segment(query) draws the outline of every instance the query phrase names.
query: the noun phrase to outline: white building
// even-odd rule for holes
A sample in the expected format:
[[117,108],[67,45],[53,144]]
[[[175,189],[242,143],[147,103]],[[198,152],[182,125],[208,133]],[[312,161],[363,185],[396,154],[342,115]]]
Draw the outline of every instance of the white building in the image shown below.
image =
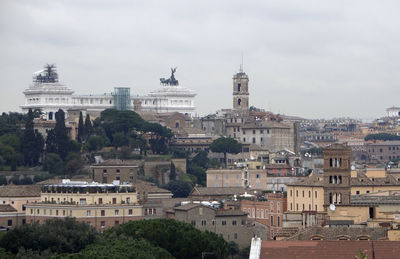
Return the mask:
[[[105,109],[110,108],[114,108],[114,93],[107,93],[95,95],[74,95],[74,91],[70,88],[58,81],[58,76],[54,65],[47,65],[44,69],[33,74],[33,82],[28,89],[23,92],[25,96],[25,104],[20,106],[24,113],[31,109],[40,109],[44,114],[44,118],[48,120],[55,120],[54,114],[59,109],[63,109],[68,117],[68,110],[82,110],[94,113],[99,113]],[[131,96],[130,99],[132,109],[158,113],[171,112],[178,112],[192,116],[195,114],[194,98],[196,95],[193,91],[180,86],[173,76],[176,69],[172,71],[171,79],[161,79],[162,86],[157,90],[152,92],[146,96]]]
[[388,116],[389,117],[400,117],[400,107],[397,107],[393,106],[391,107],[386,109]]

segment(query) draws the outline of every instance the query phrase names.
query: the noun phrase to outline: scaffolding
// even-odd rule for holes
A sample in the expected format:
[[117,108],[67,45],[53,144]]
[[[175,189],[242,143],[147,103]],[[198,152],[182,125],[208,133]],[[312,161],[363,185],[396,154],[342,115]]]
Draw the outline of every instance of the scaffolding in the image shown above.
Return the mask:
[[125,87],[115,87],[114,90],[114,105],[115,109],[120,110],[131,110],[130,89],[131,88]]

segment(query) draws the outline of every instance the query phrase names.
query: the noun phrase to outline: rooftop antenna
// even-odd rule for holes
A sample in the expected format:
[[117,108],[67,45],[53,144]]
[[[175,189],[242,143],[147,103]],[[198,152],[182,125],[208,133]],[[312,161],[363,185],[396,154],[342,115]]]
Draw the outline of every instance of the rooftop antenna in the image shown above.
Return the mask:
[[242,74],[243,70],[243,51],[242,54],[241,58],[242,58],[239,72],[241,72]]

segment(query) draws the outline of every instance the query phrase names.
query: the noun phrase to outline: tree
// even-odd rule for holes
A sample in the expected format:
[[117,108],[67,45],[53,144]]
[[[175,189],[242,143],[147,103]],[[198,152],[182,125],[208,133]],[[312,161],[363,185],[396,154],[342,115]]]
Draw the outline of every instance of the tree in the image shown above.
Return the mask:
[[55,132],[55,140],[57,149],[57,153],[61,158],[64,162],[69,152],[69,138],[67,134],[67,130],[65,124],[65,115],[64,110],[60,109],[56,112],[55,116],[56,120],[56,125],[54,130]]
[[223,153],[224,157],[225,167],[227,166],[227,153],[233,154],[237,154],[242,151],[241,150],[242,147],[240,143],[238,143],[235,139],[231,138],[228,138],[222,137],[213,141],[210,146],[210,150],[213,152],[219,153]]
[[82,112],[80,111],[79,117],[78,128],[78,136],[77,138],[79,143],[82,143],[85,139],[85,129],[84,125]]
[[50,174],[63,174],[64,172],[64,165],[62,160],[58,154],[54,153],[47,153],[43,165],[43,169],[46,170],[48,170]]
[[94,228],[85,223],[76,222],[74,218],[66,218],[64,219],[57,219],[47,220],[44,224],[40,225],[38,223],[21,225],[14,228],[5,235],[3,237],[0,241],[0,246],[15,254],[21,248],[42,252],[42,251],[49,250],[54,253],[72,253],[77,252],[86,247],[86,245],[94,243],[97,237],[97,234]]
[[107,137],[97,136],[90,136],[88,140],[85,145],[88,151],[96,151],[101,149],[109,144],[109,141]]
[[115,238],[90,245],[76,254],[69,255],[68,258],[74,258],[78,259],[83,258],[135,258],[148,259],[159,258],[170,259],[174,258],[168,251],[160,247],[154,245],[149,241],[145,239],[141,238],[137,239],[127,238]]
[[171,160],[170,169],[170,173],[169,177],[171,181],[176,180],[176,169],[174,164]]
[[87,113],[85,120],[85,124],[84,129],[85,127],[84,134],[85,132],[85,137],[86,141],[91,135],[92,137],[93,132],[94,132],[92,123],[90,117],[89,113],[88,115]]
[[200,258],[202,252],[209,252],[214,254],[215,258],[226,258],[228,254],[227,245],[226,241],[220,236],[211,232],[203,232],[195,228],[190,224],[185,223],[169,219],[153,219],[149,220],[131,221],[113,228],[105,231],[104,237],[110,240],[117,238],[132,238],[136,240],[145,239],[155,246],[161,247],[169,252],[173,257],[185,259],[188,258]]
[[68,175],[69,178],[72,178],[72,175],[77,172],[83,168],[83,162],[81,157],[79,153],[74,153],[70,152],[67,157],[67,161],[65,166],[65,170]]
[[55,130],[53,129],[49,130],[47,130],[47,136],[45,144],[46,144],[46,153],[57,153],[57,148],[56,137]]
[[176,181],[170,181],[164,188],[169,190],[173,193],[173,197],[176,198],[180,198],[178,197],[184,198],[188,197],[193,188],[193,186],[191,183],[187,182],[180,181],[174,180]]
[[31,166],[36,163],[35,162],[35,144],[36,146],[35,140],[35,136],[33,120],[34,119],[32,110],[30,108],[26,120],[24,134],[22,140],[22,151],[24,156],[24,160],[26,165]]
[[124,146],[128,144],[126,138],[125,139],[125,134],[122,132],[117,132],[112,135],[113,139],[113,141],[112,142],[116,150],[119,146],[120,147]]

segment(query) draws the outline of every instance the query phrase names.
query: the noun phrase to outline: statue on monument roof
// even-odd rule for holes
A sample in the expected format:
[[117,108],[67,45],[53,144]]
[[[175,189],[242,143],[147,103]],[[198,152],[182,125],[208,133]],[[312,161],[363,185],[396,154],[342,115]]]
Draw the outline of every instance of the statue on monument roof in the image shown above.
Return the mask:
[[54,83],[58,82],[58,75],[56,71],[56,65],[54,64],[48,64],[44,66],[44,69],[34,73],[33,76],[34,82],[39,83]]
[[179,85],[179,81],[175,79],[174,73],[176,72],[177,67],[173,68],[171,68],[171,74],[170,78],[166,79],[164,78],[160,78],[160,83],[163,85],[168,85],[175,86]]

